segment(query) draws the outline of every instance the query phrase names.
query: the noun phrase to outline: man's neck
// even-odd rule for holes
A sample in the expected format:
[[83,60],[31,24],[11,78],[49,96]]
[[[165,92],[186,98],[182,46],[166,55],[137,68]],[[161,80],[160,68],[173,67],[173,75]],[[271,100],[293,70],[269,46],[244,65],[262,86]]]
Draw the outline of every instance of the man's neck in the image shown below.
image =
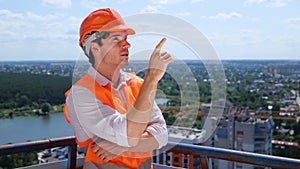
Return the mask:
[[120,68],[118,68],[112,69],[111,67],[101,66],[99,68],[95,68],[98,72],[112,82],[114,88],[117,88],[118,84],[119,86],[120,76]]

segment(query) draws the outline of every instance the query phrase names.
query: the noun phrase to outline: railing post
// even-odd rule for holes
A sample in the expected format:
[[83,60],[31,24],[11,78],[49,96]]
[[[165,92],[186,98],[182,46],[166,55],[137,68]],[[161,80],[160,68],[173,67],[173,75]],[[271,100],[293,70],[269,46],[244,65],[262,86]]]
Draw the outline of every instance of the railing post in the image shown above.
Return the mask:
[[194,167],[194,155],[187,155],[188,157],[188,167],[189,169],[193,169]]
[[202,156],[201,154],[200,159],[201,169],[208,169],[208,160],[207,156]]
[[77,144],[75,143],[68,146],[68,157],[67,168],[70,169],[74,169],[76,168],[77,154]]

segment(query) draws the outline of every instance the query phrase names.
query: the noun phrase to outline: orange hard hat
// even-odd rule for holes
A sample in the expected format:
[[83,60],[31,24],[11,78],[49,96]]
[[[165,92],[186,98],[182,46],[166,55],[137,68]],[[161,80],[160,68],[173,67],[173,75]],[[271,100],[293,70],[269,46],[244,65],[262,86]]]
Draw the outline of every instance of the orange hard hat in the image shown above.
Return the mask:
[[125,23],[122,18],[118,12],[110,8],[107,8],[103,9],[99,9],[92,12],[85,18],[81,24],[80,29],[80,35],[79,44],[81,47],[85,36],[95,31],[103,31],[108,32],[121,31],[125,31],[130,35],[135,34],[135,31],[131,28],[125,25]]

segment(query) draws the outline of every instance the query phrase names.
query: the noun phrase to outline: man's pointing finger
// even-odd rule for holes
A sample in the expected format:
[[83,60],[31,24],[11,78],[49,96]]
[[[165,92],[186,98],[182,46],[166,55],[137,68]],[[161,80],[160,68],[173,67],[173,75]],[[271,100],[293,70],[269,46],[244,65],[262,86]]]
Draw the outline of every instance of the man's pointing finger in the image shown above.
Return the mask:
[[160,51],[162,47],[166,40],[166,38],[162,38],[162,39],[157,45],[155,49],[158,51]]

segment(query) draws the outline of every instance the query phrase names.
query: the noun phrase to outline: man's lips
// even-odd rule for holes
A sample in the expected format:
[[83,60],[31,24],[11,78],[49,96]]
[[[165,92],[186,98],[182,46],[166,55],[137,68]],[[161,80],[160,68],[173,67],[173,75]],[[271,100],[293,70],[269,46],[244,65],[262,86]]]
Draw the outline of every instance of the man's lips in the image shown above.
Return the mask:
[[129,53],[121,53],[121,56],[128,57]]

